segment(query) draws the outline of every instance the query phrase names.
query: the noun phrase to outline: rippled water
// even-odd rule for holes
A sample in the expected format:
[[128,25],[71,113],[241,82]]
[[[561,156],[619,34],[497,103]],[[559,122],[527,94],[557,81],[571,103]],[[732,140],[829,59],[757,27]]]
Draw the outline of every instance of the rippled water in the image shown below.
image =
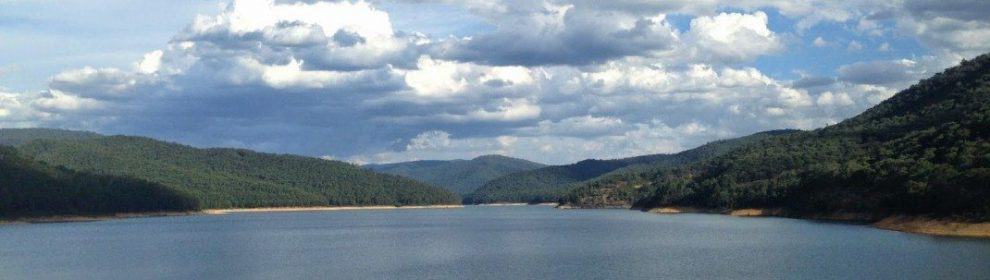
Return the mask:
[[188,279],[305,279],[430,278],[453,279],[559,278],[564,279],[694,278],[701,279],[990,279],[990,240],[939,238],[881,230],[863,226],[773,218],[740,218],[703,214],[657,215],[625,210],[557,210],[544,206],[514,206],[449,209],[230,214],[226,215],[129,219],[82,223],[0,225],[0,279],[132,279],[155,278]]

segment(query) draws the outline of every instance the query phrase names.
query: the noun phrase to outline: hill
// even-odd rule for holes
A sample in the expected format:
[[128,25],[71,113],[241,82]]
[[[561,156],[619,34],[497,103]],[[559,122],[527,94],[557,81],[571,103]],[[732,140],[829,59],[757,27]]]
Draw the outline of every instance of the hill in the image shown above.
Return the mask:
[[[817,130],[772,137],[754,145],[748,145],[711,159],[677,168],[643,172],[637,176],[643,181],[637,196],[629,199],[635,207],[647,208],[666,207],[693,207],[715,209],[763,208],[778,209],[788,216],[805,217],[823,217],[854,216],[859,220],[875,220],[894,215],[917,215],[986,221],[990,216],[990,112],[990,55],[983,55],[920,82],[859,115],[837,124]],[[573,194],[566,202],[580,204],[587,194]],[[609,183],[614,187],[624,182],[617,180]]]
[[[299,206],[414,205],[439,204],[457,204],[461,201],[456,194],[403,177],[372,172],[347,163],[299,156],[260,153],[247,150],[218,148],[202,149],[140,137],[120,136],[102,136],[65,139],[40,138],[27,141],[16,148],[25,157],[51,165],[94,174],[131,177],[163,185],[174,191],[190,195],[204,208]],[[8,136],[17,132],[4,130]]]
[[0,145],[14,146],[18,146],[34,140],[44,139],[57,140],[88,139],[102,137],[102,135],[90,132],[57,129],[37,128],[6,128],[0,130]]
[[407,177],[438,186],[459,194],[469,194],[484,184],[491,180],[508,174],[535,169],[546,165],[521,159],[497,155],[485,155],[469,160],[424,160],[398,163],[365,165],[366,168],[379,172]]
[[591,159],[568,165],[552,166],[511,174],[492,180],[464,199],[466,203],[523,202],[535,203],[540,202],[556,202],[567,192],[583,183],[606,175],[621,174],[635,170],[661,168],[679,165],[716,156],[738,146],[770,136],[795,132],[791,130],[781,130],[761,133],[737,139],[717,141],[704,145],[700,147],[675,154],[661,154],[609,160],[597,160]]
[[0,218],[5,219],[61,215],[106,215],[122,213],[174,211],[189,211],[199,209],[198,201],[188,194],[176,191],[162,185],[132,178],[85,173],[54,167],[24,158],[13,148],[6,146],[0,146]]

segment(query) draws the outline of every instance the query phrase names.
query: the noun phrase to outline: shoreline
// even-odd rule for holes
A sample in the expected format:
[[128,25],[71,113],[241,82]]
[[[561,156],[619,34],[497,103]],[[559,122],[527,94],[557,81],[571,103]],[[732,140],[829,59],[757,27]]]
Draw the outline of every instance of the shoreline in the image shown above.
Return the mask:
[[559,204],[550,202],[551,203],[539,203],[535,204],[523,203],[495,203],[477,204],[473,204],[469,206],[481,206],[490,207],[511,206],[551,206],[555,207]]
[[[891,216],[882,218],[860,213],[839,213],[827,215],[801,216],[787,215],[783,209],[744,208],[727,210],[707,209],[692,207],[660,207],[648,209],[628,209],[663,215],[688,214],[716,214],[737,217],[774,217],[854,223],[868,225],[878,229],[934,236],[978,238],[990,238],[990,222],[970,222],[959,220],[911,216]],[[22,218],[0,220],[0,225],[9,224],[29,224],[87,222],[122,219],[201,215],[221,215],[243,213],[311,212],[324,211],[400,210],[405,209],[448,209],[463,208],[467,206],[495,207],[536,205],[547,206],[554,206],[558,209],[599,209],[597,208],[584,208],[552,203],[529,204],[525,203],[493,203],[491,204],[465,205],[422,205],[400,206],[381,205],[371,206],[325,206],[303,207],[276,207],[209,209],[183,212],[157,212],[123,213],[107,215],[74,215]]]
[[979,223],[948,220],[943,220],[919,217],[895,216],[883,219],[872,224],[874,227],[887,230],[929,235],[936,236],[946,236],[990,239],[990,222],[985,222]]
[[91,222],[109,220],[135,218],[167,217],[176,216],[183,216],[196,215],[202,212],[197,211],[172,211],[170,212],[146,212],[122,213],[103,215],[64,215],[37,217],[31,217],[8,219],[0,220],[0,225],[7,224],[34,224],[57,223],[82,222]]
[[146,218],[180,216],[209,215],[220,215],[238,213],[292,212],[327,211],[370,210],[390,210],[413,209],[442,209],[463,208],[463,205],[422,205],[400,206],[390,206],[380,205],[378,206],[328,206],[306,207],[273,207],[251,208],[207,209],[196,211],[150,212],[124,213],[102,215],[66,215],[35,217],[29,217],[9,219],[0,219],[0,225],[9,224],[33,224],[56,223],[89,222],[134,218]]
[[329,211],[367,210],[390,210],[413,209],[442,209],[463,208],[463,205],[420,205],[400,206],[377,205],[373,206],[323,206],[301,207],[271,207],[249,208],[204,209],[198,212],[207,215],[219,215],[237,213],[256,213],[279,212],[306,212]]
[[947,237],[990,238],[990,222],[970,222],[958,220],[911,216],[892,216],[881,218],[872,215],[861,213],[839,213],[827,215],[801,216],[786,215],[783,209],[744,208],[727,210],[705,209],[690,207],[662,207],[642,210],[645,212],[664,215],[689,213],[726,215],[736,217],[773,217],[853,223],[868,225],[878,229],[933,236]]

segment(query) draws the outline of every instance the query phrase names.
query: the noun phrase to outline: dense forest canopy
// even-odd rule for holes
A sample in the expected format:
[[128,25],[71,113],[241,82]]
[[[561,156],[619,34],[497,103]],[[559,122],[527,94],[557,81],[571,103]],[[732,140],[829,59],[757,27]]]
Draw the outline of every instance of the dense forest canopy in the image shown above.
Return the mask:
[[[861,114],[838,124],[817,130],[773,137],[752,145],[747,145],[717,157],[680,167],[646,171],[596,183],[569,194],[562,202],[593,207],[592,201],[619,201],[639,207],[688,206],[722,209],[757,207],[785,209],[791,215],[824,215],[838,213],[867,213],[878,218],[894,214],[949,216],[981,220],[990,219],[990,115],[990,55],[983,55],[920,82]],[[622,197],[607,198],[621,192]]]
[[37,128],[5,128],[0,130],[0,145],[17,146],[25,144],[31,141],[43,139],[57,140],[88,139],[102,137],[102,135],[90,132],[57,129]]
[[199,203],[194,197],[163,185],[133,178],[76,172],[65,168],[51,166],[24,158],[14,148],[7,146],[0,146],[0,218],[12,218],[59,215],[102,215],[138,212],[183,211],[199,209]]
[[462,195],[469,194],[484,184],[494,179],[508,174],[540,168],[545,165],[525,160],[497,155],[487,155],[468,160],[426,160],[387,164],[378,164],[366,165],[365,167],[375,171],[407,177],[438,186]]
[[101,175],[133,178],[147,181],[194,198],[200,207],[209,208],[289,206],[387,205],[457,204],[461,201],[456,194],[403,177],[376,173],[347,163],[299,156],[269,154],[237,149],[201,149],[139,137],[118,136],[70,137],[64,138],[46,136],[63,132],[38,133],[43,130],[4,130],[3,139],[22,139],[16,149],[23,157],[63,169]]

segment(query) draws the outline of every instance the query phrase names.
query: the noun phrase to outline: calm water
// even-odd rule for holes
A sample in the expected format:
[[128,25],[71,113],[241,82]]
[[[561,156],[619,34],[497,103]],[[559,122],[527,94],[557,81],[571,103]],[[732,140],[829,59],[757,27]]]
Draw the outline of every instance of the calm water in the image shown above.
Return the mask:
[[229,215],[128,219],[97,222],[0,226],[0,279],[133,279],[156,278],[187,279],[353,279],[357,278],[530,279],[674,278],[731,279],[775,278],[791,279],[990,279],[990,241],[931,237],[879,230],[870,227],[772,218],[738,218],[716,215],[687,214],[663,216],[624,210],[584,210],[562,211],[543,206],[473,207],[450,210],[412,210],[233,214]]

